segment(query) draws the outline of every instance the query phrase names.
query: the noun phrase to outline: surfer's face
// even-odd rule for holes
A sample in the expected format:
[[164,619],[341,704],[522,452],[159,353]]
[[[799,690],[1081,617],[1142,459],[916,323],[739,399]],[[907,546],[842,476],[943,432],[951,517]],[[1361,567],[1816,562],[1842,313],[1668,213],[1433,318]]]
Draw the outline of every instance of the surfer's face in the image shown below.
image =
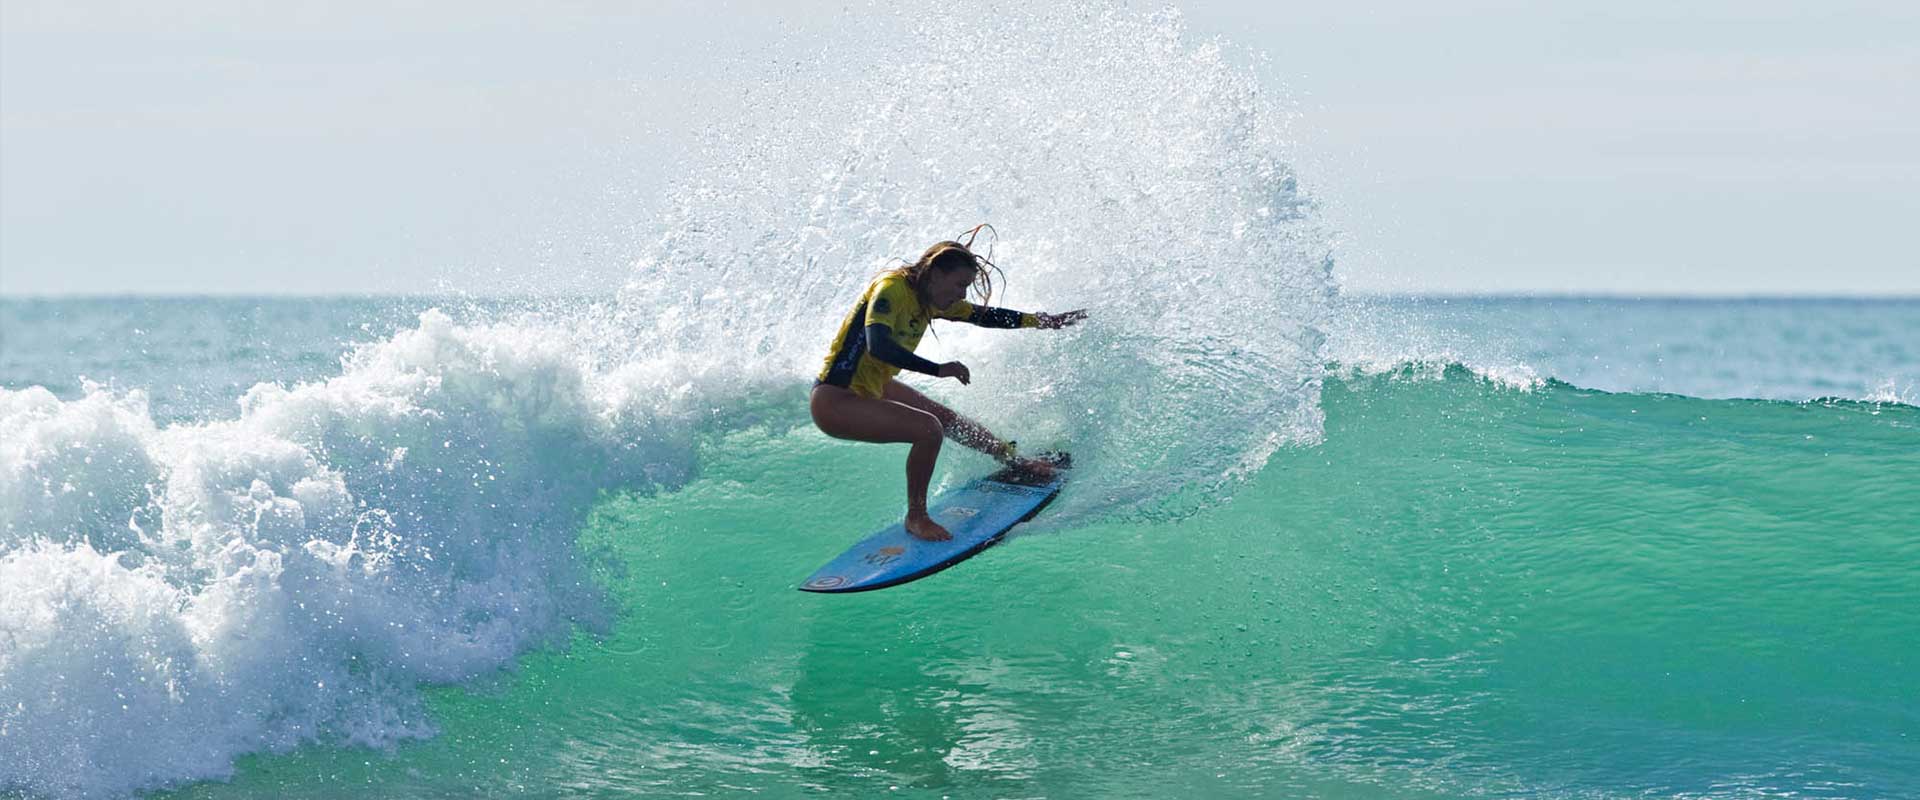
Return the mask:
[[937,269],[929,271],[926,290],[928,296],[935,308],[945,308],[964,298],[967,289],[973,282],[977,271],[961,267],[943,271]]

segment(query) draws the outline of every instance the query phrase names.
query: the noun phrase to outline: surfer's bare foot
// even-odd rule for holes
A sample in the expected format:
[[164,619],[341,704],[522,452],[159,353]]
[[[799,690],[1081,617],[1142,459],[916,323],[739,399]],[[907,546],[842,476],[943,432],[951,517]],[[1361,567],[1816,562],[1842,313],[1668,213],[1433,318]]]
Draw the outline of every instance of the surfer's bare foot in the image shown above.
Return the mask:
[[931,517],[923,513],[918,515],[909,515],[905,522],[905,527],[908,533],[914,537],[926,541],[944,541],[952,539],[951,535],[944,527],[933,521]]

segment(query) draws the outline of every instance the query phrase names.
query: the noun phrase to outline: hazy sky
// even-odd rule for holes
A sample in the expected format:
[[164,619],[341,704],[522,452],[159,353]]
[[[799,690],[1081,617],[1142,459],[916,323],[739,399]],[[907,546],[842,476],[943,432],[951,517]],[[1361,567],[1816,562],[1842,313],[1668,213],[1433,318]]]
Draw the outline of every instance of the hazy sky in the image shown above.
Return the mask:
[[[85,0],[8,0],[0,6],[0,293],[322,293],[513,287],[612,289],[651,230],[648,223],[678,154],[717,107],[703,99],[739,69],[846,21],[848,2],[414,3],[336,6],[207,0],[177,7]],[[1920,260],[1912,240],[1920,199],[1920,3],[1780,2],[1322,2],[1179,2],[1196,37],[1217,35],[1264,52],[1302,113],[1302,177],[1341,232],[1340,274],[1352,290],[1506,292],[1920,294]]]

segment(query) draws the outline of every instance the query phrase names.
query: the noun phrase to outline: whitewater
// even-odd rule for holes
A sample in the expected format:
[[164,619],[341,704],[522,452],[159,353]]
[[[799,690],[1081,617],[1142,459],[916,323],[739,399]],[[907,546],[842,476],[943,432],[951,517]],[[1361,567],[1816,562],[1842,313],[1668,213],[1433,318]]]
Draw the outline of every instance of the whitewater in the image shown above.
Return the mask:
[[[1920,794],[1920,686],[1910,646],[1920,635],[1920,302],[1363,297],[1338,291],[1337,246],[1301,161],[1297,114],[1251,54],[1188,33],[1179,16],[1094,5],[999,15],[898,16],[746,86],[740,114],[704,136],[627,282],[594,297],[0,300],[0,793],[29,797],[484,797],[877,794],[935,797],[1876,797]],[[1028,445],[1071,447],[1077,474],[1059,501],[1006,545],[934,579],[870,595],[815,598],[792,588],[844,545],[897,517],[902,449],[832,441],[807,423],[804,393],[845,306],[880,268],[986,220],[1005,276],[995,306],[1093,310],[1087,325],[1047,336],[944,326],[921,349],[971,366],[974,384],[923,389]],[[950,485],[988,469],[985,458],[949,446],[935,481]]]

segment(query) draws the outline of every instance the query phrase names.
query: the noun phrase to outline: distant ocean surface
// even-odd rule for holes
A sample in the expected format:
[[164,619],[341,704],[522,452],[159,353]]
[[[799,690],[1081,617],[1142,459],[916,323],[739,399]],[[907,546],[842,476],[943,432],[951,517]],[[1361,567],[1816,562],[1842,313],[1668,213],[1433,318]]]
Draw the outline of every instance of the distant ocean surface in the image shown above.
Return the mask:
[[[1457,364],[1498,382],[1529,386],[1549,379],[1610,393],[1677,394],[1706,399],[1851,400],[1920,403],[1920,298],[1867,299],[1392,296],[1359,294],[1340,298],[1324,355],[1334,367],[1375,371]],[[258,383],[300,384],[334,376],[351,345],[386,339],[428,309],[457,310],[471,319],[610,301],[613,297],[564,299],[394,296],[311,298],[234,297],[0,298],[0,377],[8,388],[42,386],[62,397],[80,397],[85,382],[145,393],[153,419],[162,424],[236,416],[241,395]]]
[[[1920,300],[1367,297],[1338,291],[1339,252],[1301,158],[1304,127],[1228,44],[1189,36],[1177,13],[1072,5],[923,11],[847,30],[814,60],[720,76],[740,105],[685,158],[650,242],[621,285],[578,298],[0,299],[0,796],[34,798],[608,798],[679,796],[989,798],[1920,798]],[[809,424],[805,396],[835,327],[875,272],[987,220],[998,306],[1092,314],[1068,331],[995,331],[941,322],[920,351],[970,365],[972,384],[905,379],[1026,447],[1071,449],[1075,473],[1061,498],[1004,544],[933,578],[878,592],[830,597],[794,591],[813,569],[902,512],[904,448],[829,440]],[[935,482],[949,486],[991,468],[985,457],[947,446]]]

